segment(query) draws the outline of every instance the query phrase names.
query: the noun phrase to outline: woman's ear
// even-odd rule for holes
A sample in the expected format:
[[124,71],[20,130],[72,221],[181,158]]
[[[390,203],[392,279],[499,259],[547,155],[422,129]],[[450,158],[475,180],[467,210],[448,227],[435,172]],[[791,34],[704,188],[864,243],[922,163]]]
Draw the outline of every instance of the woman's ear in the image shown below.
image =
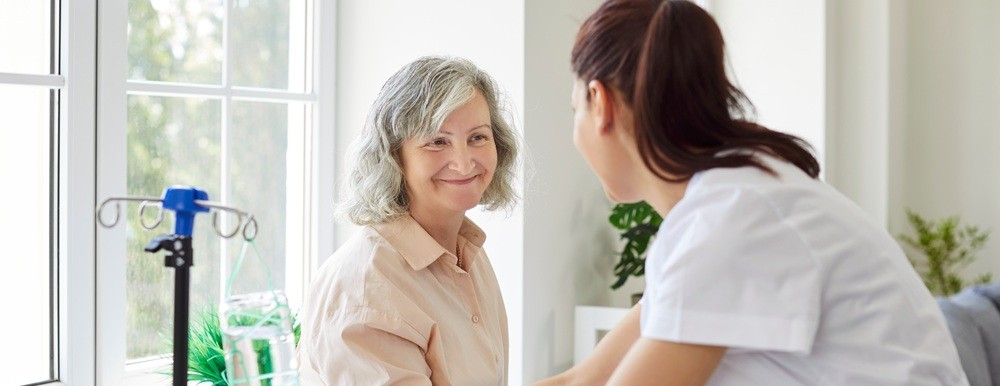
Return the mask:
[[599,134],[607,134],[612,131],[615,118],[615,111],[614,98],[610,90],[605,84],[598,80],[590,80],[587,85],[587,90],[589,103],[594,120]]

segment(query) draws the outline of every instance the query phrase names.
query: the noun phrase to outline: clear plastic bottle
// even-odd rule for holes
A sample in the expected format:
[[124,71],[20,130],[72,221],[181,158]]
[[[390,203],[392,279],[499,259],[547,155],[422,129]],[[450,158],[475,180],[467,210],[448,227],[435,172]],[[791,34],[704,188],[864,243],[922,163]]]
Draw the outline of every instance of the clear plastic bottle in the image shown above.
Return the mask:
[[298,386],[299,382],[295,352],[295,344],[290,312],[286,297],[282,291],[266,291],[228,296],[220,305],[220,318],[228,381],[231,386]]

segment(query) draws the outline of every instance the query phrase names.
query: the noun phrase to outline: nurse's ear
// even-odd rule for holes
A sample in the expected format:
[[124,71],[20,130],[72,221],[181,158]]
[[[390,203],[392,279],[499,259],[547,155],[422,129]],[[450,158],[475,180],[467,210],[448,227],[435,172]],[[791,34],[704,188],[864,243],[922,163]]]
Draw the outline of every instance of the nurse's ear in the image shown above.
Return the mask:
[[607,87],[604,83],[598,80],[590,80],[587,85],[587,98],[591,115],[600,135],[606,135],[613,132],[616,115],[615,97],[611,89]]

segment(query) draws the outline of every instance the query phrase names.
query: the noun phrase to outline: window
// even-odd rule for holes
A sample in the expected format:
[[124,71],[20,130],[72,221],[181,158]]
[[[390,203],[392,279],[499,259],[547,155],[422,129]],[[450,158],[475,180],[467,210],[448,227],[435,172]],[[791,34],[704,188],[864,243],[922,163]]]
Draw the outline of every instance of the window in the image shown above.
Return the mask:
[[[230,0],[198,1],[153,0],[0,1],[0,174],[9,182],[0,227],[6,245],[7,267],[0,271],[0,290],[7,295],[5,327],[9,349],[0,354],[6,384],[136,385],[148,383],[127,375],[125,364],[163,353],[159,330],[142,324],[145,312],[162,328],[170,328],[162,313],[165,303],[162,281],[166,268],[144,272],[151,257],[128,254],[140,239],[134,221],[111,230],[96,228],[94,209],[100,198],[129,193],[160,193],[156,183],[183,182],[214,190],[212,199],[254,211],[261,223],[260,245],[295,308],[316,258],[332,253],[333,139],[332,133],[335,8],[313,0]],[[237,243],[220,241],[214,234],[198,234],[201,247],[195,272],[204,271],[197,302],[215,302]],[[210,228],[203,218],[198,228]],[[154,339],[136,332],[154,333]]]
[[[207,191],[209,199],[253,213],[260,227],[256,242],[277,288],[287,291],[293,309],[297,308],[316,256],[332,253],[332,210],[325,210],[332,197],[332,165],[322,153],[332,148],[332,132],[316,129],[329,120],[331,98],[320,98],[320,90],[331,89],[332,78],[321,79],[318,69],[332,68],[332,30],[316,21],[332,19],[332,6],[322,11],[315,0],[118,0],[101,8],[100,74],[98,124],[98,194],[101,198],[113,195],[159,196],[168,185],[191,185]],[[156,373],[167,369],[171,347],[164,337],[171,335],[173,308],[173,272],[163,266],[162,257],[143,252],[144,244],[157,234],[174,232],[171,215],[152,231],[142,227],[135,204],[123,209],[123,226],[98,232],[97,266],[98,286],[98,384],[142,384],[165,379]],[[205,310],[218,307],[229,272],[244,242],[241,238],[223,239],[214,232],[210,216],[197,216],[194,235],[194,265],[191,270],[191,318]],[[246,263],[235,288],[241,292],[267,289],[262,267]],[[224,216],[221,226],[228,231],[238,224]],[[329,45],[322,56],[319,41]],[[155,216],[148,210],[147,224]]]
[[16,348],[0,354],[0,361],[6,369],[3,379],[19,384],[47,382],[58,378],[58,283],[57,276],[58,260],[56,247],[58,207],[56,203],[58,185],[57,176],[59,133],[59,99],[64,80],[59,71],[59,7],[57,3],[42,1],[5,2],[0,13],[0,46],[5,53],[0,55],[0,103],[4,112],[0,117],[0,174],[9,184],[4,194],[5,210],[0,219],[0,230],[6,245],[7,267],[0,271],[0,293],[18,296],[7,296],[5,308],[10,311],[5,317],[4,328],[7,332],[7,346]]
[[[128,16],[126,180],[128,195],[159,196],[166,186],[176,184],[196,186],[208,192],[210,199],[253,212],[260,226],[257,241],[280,289],[285,287],[285,261],[302,258],[301,239],[288,240],[287,224],[302,221],[304,209],[300,182],[305,171],[302,162],[287,162],[305,159],[306,114],[310,114],[315,97],[306,90],[306,3],[294,0],[235,0],[224,4],[222,0],[176,1],[128,0]],[[169,331],[173,308],[173,274],[163,267],[161,259],[143,252],[143,245],[156,233],[173,233],[169,219],[149,233],[140,226],[137,211],[128,211],[126,259],[126,359],[133,362],[168,354],[170,347],[161,337]],[[243,240],[222,240],[203,218],[194,236],[195,266],[192,270],[192,315],[218,305],[229,270]],[[247,289],[268,289],[262,279],[244,284]],[[242,273],[260,279],[262,267]],[[288,199],[300,205],[285,205]]]

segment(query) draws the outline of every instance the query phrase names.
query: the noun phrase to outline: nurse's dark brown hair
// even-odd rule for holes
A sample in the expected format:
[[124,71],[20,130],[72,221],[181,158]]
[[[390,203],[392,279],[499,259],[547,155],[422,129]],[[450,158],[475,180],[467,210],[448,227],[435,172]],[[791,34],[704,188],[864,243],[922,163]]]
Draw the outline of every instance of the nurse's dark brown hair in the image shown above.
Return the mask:
[[773,174],[769,168],[746,152],[717,153],[732,149],[753,149],[770,153],[795,165],[815,179],[821,169],[807,143],[798,137],[770,130],[746,119],[753,107],[744,94],[727,79],[724,58],[724,42],[719,27],[708,13],[694,3],[684,0],[610,0],[605,2],[581,25],[572,52],[572,67],[577,77],[585,82],[597,80],[616,91],[633,112],[636,143],[646,167],[662,179],[675,182],[686,181],[696,172],[719,167],[754,166]]

